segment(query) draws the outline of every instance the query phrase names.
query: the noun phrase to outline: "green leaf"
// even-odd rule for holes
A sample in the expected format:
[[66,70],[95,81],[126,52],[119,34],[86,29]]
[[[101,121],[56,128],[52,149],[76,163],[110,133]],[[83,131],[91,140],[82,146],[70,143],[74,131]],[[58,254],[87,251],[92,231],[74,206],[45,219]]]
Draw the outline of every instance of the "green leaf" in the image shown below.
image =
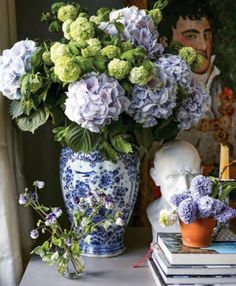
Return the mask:
[[51,22],[49,26],[49,31],[52,32],[59,32],[61,28],[61,25],[59,21],[55,20],[56,21]]
[[43,110],[38,110],[40,111],[36,111],[32,112],[29,116],[22,116],[16,119],[17,124],[21,130],[26,131],[30,131],[28,132],[34,133],[35,130],[42,125],[47,121],[49,117],[49,113],[47,111]]
[[31,58],[31,63],[32,67],[37,67],[41,65],[43,61],[42,60],[42,55],[44,51],[44,49],[40,47],[40,48],[37,49],[33,54]]
[[55,14],[57,14],[58,10],[63,6],[66,4],[63,2],[57,2],[51,5],[51,11]]
[[116,22],[114,23],[117,30],[120,35],[124,30],[124,25],[123,24],[119,22]]
[[70,148],[75,152],[81,151],[86,153],[91,151],[96,148],[99,143],[101,139],[101,135],[99,133],[95,133],[91,132],[88,130],[83,128],[76,124],[72,123],[69,127],[67,131],[65,139],[68,146]]
[[144,59],[146,57],[146,53],[144,49],[139,47],[138,48],[132,49],[129,50],[123,53],[122,52],[121,59],[123,59],[129,61],[131,63],[135,64],[136,59]]
[[96,70],[101,71],[99,72],[103,72],[105,71],[107,67],[106,64],[107,60],[106,57],[100,56],[95,56],[97,57],[93,57],[93,64]]
[[80,53],[80,52],[76,45],[73,41],[70,41],[68,44],[69,49],[72,54],[75,55],[79,55]]
[[91,57],[86,58],[81,56],[78,56],[74,58],[75,62],[78,63],[83,73],[89,72],[95,70],[94,66],[93,65],[93,61]]
[[119,134],[118,136],[112,137],[111,136],[111,141],[112,145],[117,151],[121,152],[128,153],[132,152],[132,145],[128,142],[123,139]]
[[220,197],[219,195],[219,200],[222,201],[224,201],[229,195],[231,191],[235,189],[235,183],[231,184],[227,183],[225,187],[222,187],[222,191]]
[[117,153],[111,146],[108,142],[104,141],[103,141],[100,146],[99,148],[102,153],[107,160],[114,161],[117,159]]
[[42,258],[45,254],[45,252],[42,246],[39,246],[35,248],[31,251],[31,254],[34,254],[38,255]]
[[62,245],[62,240],[53,236],[51,240],[54,245],[61,247]]
[[12,119],[14,119],[22,115],[23,113],[23,108],[20,100],[13,100],[10,104],[9,108],[9,112],[12,117]]

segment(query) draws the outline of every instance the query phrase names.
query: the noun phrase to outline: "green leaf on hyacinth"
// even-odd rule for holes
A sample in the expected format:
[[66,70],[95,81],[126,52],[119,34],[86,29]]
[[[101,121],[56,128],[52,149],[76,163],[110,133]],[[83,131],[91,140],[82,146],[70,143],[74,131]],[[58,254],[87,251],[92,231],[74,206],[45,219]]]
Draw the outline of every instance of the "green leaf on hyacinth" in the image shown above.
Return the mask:
[[111,136],[111,141],[112,145],[117,151],[121,152],[128,153],[132,152],[132,145],[128,142],[123,139],[119,134],[118,136],[112,137]]
[[107,160],[114,161],[117,159],[117,153],[108,142],[104,141],[100,144],[99,148],[101,152]]
[[94,133],[90,131],[79,126],[78,124],[72,123],[69,127],[66,134],[65,140],[69,148],[71,148],[74,152],[78,152],[79,151],[87,153],[91,151],[96,148],[99,143],[101,139],[101,135],[98,133]]
[[22,115],[23,113],[23,108],[20,100],[13,100],[10,104],[9,108],[9,112],[12,117],[12,119],[14,119]]
[[31,58],[31,66],[33,67],[37,67],[41,65],[42,63],[42,55],[44,51],[44,49],[40,47],[40,48],[37,49],[33,54]]
[[32,133],[34,133],[35,130],[42,125],[47,121],[49,117],[49,113],[47,111],[43,110],[33,111],[29,116],[22,116],[16,119],[16,122],[20,129],[24,131],[28,131]]
[[222,186],[222,191],[219,197],[219,199],[220,201],[224,201],[229,195],[232,190],[235,190],[235,185],[234,181],[231,185],[228,181],[226,184],[225,182],[225,186]]

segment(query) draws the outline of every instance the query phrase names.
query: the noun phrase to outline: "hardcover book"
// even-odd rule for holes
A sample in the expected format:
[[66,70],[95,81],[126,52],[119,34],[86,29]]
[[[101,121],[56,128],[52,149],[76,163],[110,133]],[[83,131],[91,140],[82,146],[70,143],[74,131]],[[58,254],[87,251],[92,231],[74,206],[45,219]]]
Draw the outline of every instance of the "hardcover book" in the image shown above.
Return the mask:
[[170,263],[176,265],[200,265],[204,264],[215,265],[229,264],[236,265],[236,242],[224,242],[220,241],[214,242],[208,247],[204,248],[192,248],[182,245],[181,234],[177,233],[158,233],[158,244]]
[[188,286],[194,286],[209,285],[209,284],[210,283],[210,285],[218,286],[235,286],[234,280],[231,284],[230,282],[209,282],[207,281],[204,285],[204,283],[199,281],[199,280],[195,283],[191,281],[191,277],[190,277],[183,283],[178,283],[170,282],[172,283],[167,282],[165,283],[159,270],[156,266],[152,258],[150,256],[148,259],[148,265],[155,282],[157,286],[179,286],[183,285]]
[[174,265],[170,264],[164,254],[160,249],[161,248],[156,248],[152,255],[153,260],[157,267],[161,267],[161,268],[165,274],[166,275],[215,275],[236,275],[236,265],[208,265],[204,264],[200,265],[184,265],[186,264],[178,265]]

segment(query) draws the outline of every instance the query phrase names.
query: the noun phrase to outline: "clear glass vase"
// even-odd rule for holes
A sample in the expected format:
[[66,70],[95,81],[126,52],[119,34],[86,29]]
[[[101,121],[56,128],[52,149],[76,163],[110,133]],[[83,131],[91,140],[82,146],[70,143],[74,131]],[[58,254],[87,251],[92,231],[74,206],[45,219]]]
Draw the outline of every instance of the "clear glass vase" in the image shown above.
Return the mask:
[[84,261],[82,257],[80,256],[71,256],[68,260],[66,268],[63,274],[62,274],[65,278],[72,279],[79,279],[84,271],[85,267],[84,265]]

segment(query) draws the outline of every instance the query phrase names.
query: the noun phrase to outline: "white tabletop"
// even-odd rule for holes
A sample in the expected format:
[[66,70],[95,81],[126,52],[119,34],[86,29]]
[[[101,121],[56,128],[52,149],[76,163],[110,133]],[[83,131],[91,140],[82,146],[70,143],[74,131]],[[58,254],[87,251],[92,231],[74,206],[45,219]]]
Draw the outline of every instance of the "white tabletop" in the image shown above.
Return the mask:
[[32,257],[23,276],[20,286],[72,286],[76,285],[83,286],[129,286],[133,285],[138,286],[154,286],[156,285],[149,270],[146,262],[140,268],[132,268],[133,265],[141,259],[147,253],[151,238],[151,232],[149,228],[132,227],[127,229],[125,240],[125,244],[127,248],[126,252],[119,256],[112,258],[90,258],[86,257],[84,258],[85,262],[86,272],[84,276],[77,280],[70,280],[63,277],[59,274],[54,266],[49,266],[41,262],[40,258],[37,256]]

